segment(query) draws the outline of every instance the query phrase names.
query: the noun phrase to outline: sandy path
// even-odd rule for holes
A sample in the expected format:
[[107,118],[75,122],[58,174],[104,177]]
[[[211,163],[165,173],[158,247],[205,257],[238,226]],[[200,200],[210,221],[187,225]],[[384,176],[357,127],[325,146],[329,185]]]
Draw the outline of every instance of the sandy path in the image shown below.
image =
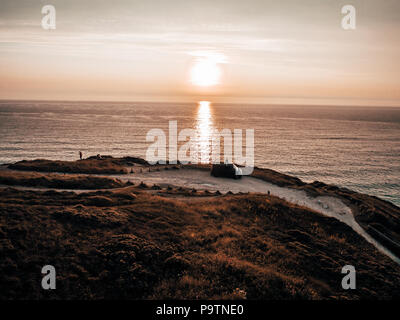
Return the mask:
[[368,234],[364,230],[356,221],[353,215],[352,210],[339,199],[334,197],[322,196],[314,198],[309,197],[305,191],[278,186],[256,178],[244,176],[239,180],[220,178],[215,178],[207,171],[191,169],[182,169],[178,170],[167,170],[137,173],[125,175],[112,175],[120,180],[138,183],[142,181],[148,184],[169,185],[181,186],[203,190],[215,191],[219,190],[222,194],[230,191],[234,193],[243,192],[252,192],[267,193],[268,191],[273,195],[292,203],[306,207],[330,217],[335,218],[351,227],[357,233],[383,253],[399,264],[400,264],[400,259],[380,244]]

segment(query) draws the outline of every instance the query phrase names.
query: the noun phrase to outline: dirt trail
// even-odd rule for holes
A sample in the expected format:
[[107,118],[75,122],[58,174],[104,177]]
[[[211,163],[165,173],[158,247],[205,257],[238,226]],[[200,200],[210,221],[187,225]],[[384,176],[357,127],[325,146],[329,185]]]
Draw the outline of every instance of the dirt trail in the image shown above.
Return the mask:
[[364,230],[355,219],[351,209],[347,206],[338,198],[326,196],[321,196],[314,198],[309,197],[305,191],[285,187],[281,187],[253,177],[243,177],[239,180],[219,178],[212,177],[208,171],[189,169],[182,169],[178,170],[167,170],[137,173],[125,175],[112,175],[124,181],[129,181],[137,183],[143,181],[148,184],[156,184],[160,185],[165,184],[180,186],[202,190],[217,191],[224,193],[230,191],[234,193],[243,192],[250,192],[269,193],[283,199],[289,202],[306,207],[330,217],[335,218],[351,227],[357,233],[383,253],[399,264],[400,264],[400,259],[380,244],[367,233]]

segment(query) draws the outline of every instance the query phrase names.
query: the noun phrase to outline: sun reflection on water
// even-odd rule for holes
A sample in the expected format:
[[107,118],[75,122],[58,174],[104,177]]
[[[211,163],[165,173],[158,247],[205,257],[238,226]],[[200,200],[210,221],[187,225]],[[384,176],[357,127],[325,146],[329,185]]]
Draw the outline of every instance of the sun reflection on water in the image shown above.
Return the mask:
[[213,118],[211,104],[209,101],[200,101],[198,104],[196,120],[196,124],[197,144],[196,146],[199,159],[198,160],[202,163],[210,163],[211,147],[211,140],[213,132]]

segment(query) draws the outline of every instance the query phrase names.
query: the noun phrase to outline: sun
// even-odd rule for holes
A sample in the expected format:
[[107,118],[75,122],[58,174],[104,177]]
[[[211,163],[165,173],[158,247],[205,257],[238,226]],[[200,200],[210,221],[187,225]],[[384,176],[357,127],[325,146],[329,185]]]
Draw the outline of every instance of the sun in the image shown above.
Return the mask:
[[191,70],[191,81],[194,85],[201,86],[211,86],[219,84],[220,78],[220,73],[221,75],[220,69],[217,63],[213,61],[205,59],[203,59],[195,62]]

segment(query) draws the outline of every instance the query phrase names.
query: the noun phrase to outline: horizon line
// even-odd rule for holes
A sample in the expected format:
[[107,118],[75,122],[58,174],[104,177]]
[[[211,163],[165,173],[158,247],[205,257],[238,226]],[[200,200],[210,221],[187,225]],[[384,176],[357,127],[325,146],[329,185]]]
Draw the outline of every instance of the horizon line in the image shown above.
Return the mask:
[[286,103],[268,102],[263,103],[255,102],[212,102],[211,99],[200,99],[184,101],[171,101],[149,100],[107,100],[85,99],[12,99],[14,98],[8,99],[0,98],[0,102],[54,102],[89,103],[120,103],[124,104],[133,103],[146,103],[169,104],[196,104],[202,101],[208,101],[215,105],[242,105],[244,104],[258,106],[298,106],[321,107],[337,107],[380,108],[400,108],[400,101],[398,105],[383,105],[375,104],[377,105],[359,104],[348,104],[316,103],[292,103],[284,102]]

